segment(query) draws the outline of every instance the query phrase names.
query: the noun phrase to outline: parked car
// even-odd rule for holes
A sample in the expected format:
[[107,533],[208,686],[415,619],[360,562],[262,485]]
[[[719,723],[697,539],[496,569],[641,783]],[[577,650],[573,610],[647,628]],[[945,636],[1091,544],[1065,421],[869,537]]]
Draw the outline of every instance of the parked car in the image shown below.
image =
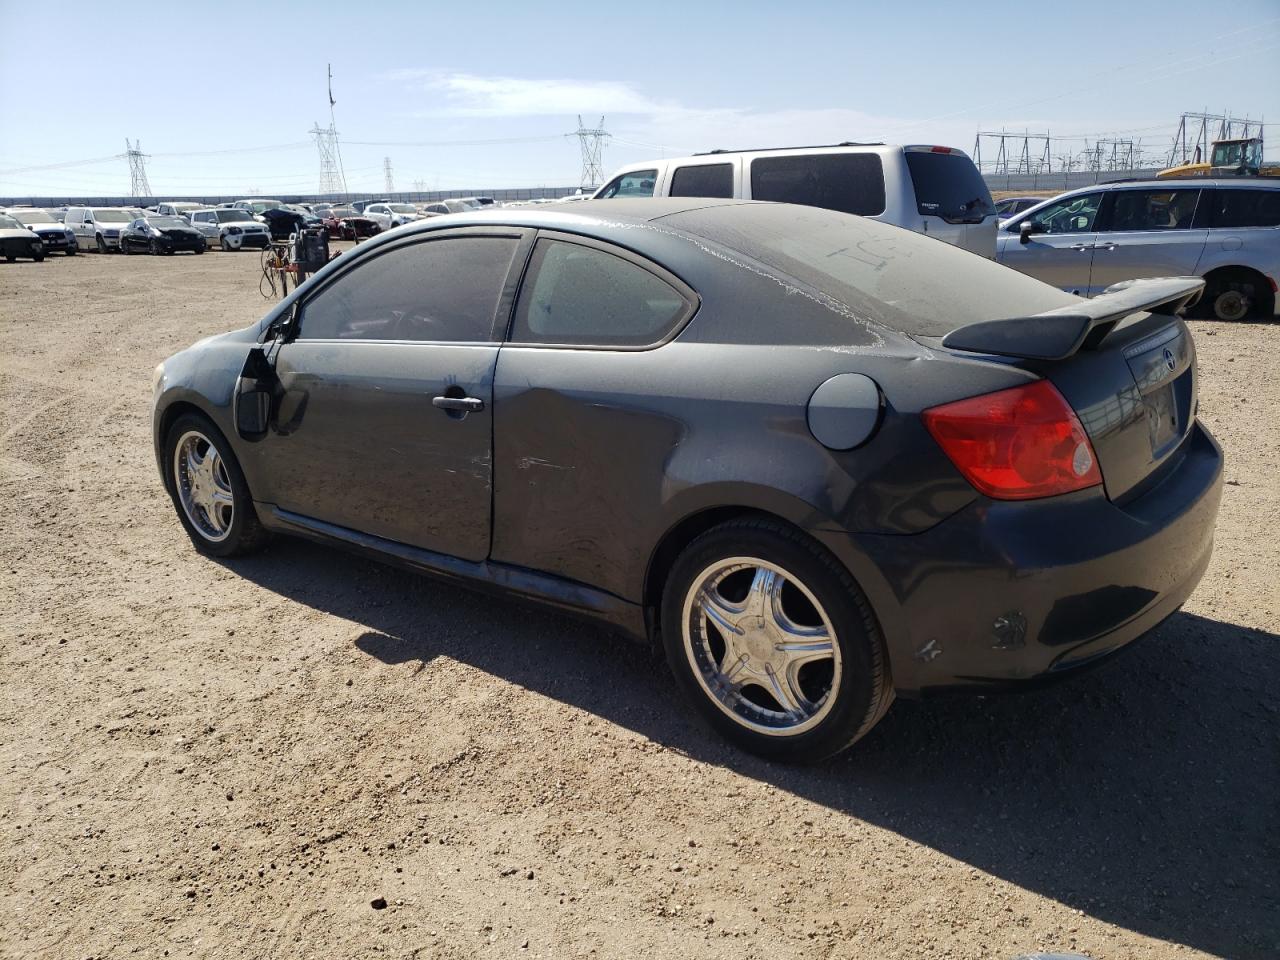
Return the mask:
[[205,208],[205,204],[185,201],[171,201],[157,204],[154,211],[161,216],[189,217],[190,212]]
[[474,212],[478,207],[469,201],[461,199],[450,199],[423,204],[422,210],[423,216],[436,216],[454,213]]
[[[827,147],[740,151],[725,151],[632,164],[620,169],[593,196],[599,199],[630,197],[710,197],[756,199],[811,205],[867,217],[923,233],[986,257],[994,256],[998,217],[987,185],[968,156],[960,149],[938,146],[845,143]],[[573,202],[573,196],[561,198],[559,202]]]
[[1045,201],[1045,197],[1006,197],[995,202],[996,213],[1000,219],[1007,219]]
[[1216,179],[1197,178],[1114,182],[1072,191],[1042,203],[1000,225],[997,260],[1066,291],[1090,298],[1119,282],[1139,278],[1174,275],[1203,277],[1207,285],[1196,313],[1226,321],[1277,315],[1276,281],[1280,281],[1280,179],[1239,177]]
[[29,258],[36,262],[44,261],[45,255],[44,246],[39,236],[16,219],[8,214],[0,213],[0,252],[8,263],[13,263],[19,258]]
[[415,206],[410,203],[396,203],[372,203],[365,207],[362,215],[377,222],[381,228],[385,230],[418,220],[421,216]]
[[247,210],[255,216],[261,216],[265,211],[278,208],[284,206],[281,201],[272,199],[246,199],[233,202],[231,205],[233,208]]
[[170,255],[180,251],[187,251],[197,254],[205,252],[207,246],[205,238],[185,219],[179,216],[163,216],[155,214],[135,219],[121,231],[120,240],[121,251],[126,254],[143,252],[155,255]]
[[950,246],[864,218],[795,205],[653,198],[483,213],[430,220],[387,233],[334,260],[252,327],[204,340],[156,368],[153,425],[158,467],[181,522],[198,549],[220,557],[255,549],[271,530],[310,537],[474,585],[584,613],[641,640],[658,633],[680,686],[709,721],[737,743],[772,757],[809,761],[841,750],[877,723],[895,694],[962,686],[982,689],[1068,673],[1124,646],[1179,609],[1206,570],[1222,483],[1222,452],[1196,416],[1195,346],[1177,312],[1203,285],[1192,278],[1140,281],[1087,301]]
[[62,252],[67,255],[76,255],[78,248],[74,233],[45,210],[27,207],[17,207],[2,211],[36,234],[42,242],[44,253]]
[[381,228],[377,221],[359,214],[351,207],[335,207],[330,210],[323,221],[327,233],[330,239],[358,240],[374,236],[381,232]]
[[132,221],[145,215],[145,211],[137,208],[113,207],[77,207],[69,207],[64,222],[66,227],[72,231],[80,248],[93,249],[101,254],[120,249],[119,239],[121,230]]
[[223,251],[231,252],[247,248],[265,249],[270,244],[270,235],[266,226],[249,212],[239,208],[211,208],[190,212],[190,224],[211,244],[216,242]]
[[308,221],[308,217],[282,207],[265,210],[258,216],[266,225],[272,240],[287,240],[294,234],[306,228]]

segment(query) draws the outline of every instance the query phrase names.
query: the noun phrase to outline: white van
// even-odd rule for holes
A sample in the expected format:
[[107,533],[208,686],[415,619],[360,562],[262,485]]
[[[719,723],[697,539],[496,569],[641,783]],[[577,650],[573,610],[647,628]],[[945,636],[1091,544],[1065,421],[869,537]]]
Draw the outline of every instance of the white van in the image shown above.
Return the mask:
[[737,151],[724,151],[632,164],[620,169],[593,196],[593,200],[620,197],[707,197],[753,199],[811,205],[868,217],[932,236],[988,258],[995,256],[998,217],[987,185],[970,158],[960,149],[940,146],[841,143],[833,146]]

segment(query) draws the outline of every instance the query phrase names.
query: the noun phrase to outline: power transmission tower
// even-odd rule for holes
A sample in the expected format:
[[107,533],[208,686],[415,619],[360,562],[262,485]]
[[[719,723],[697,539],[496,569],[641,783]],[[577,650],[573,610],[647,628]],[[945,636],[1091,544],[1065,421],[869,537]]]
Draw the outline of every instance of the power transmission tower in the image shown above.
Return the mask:
[[383,167],[384,171],[385,189],[389,195],[395,191],[391,158],[385,155]]
[[140,149],[140,140],[131,145],[126,137],[126,154],[129,165],[131,182],[130,196],[136,198],[151,198],[151,190],[145,168],[145,156]]
[[580,188],[583,192],[597,188],[603,179],[602,158],[603,148],[609,137],[608,133],[603,127],[605,119],[602,115],[596,128],[585,128],[580,114],[578,115],[579,127],[571,136],[577,136],[580,142],[582,161],[582,170]]
[[310,132],[316,142],[320,161],[319,194],[324,195],[346,194],[347,190],[340,152],[338,135],[333,108],[336,104],[332,91],[332,74],[330,65],[328,72],[328,91],[331,121],[327,129],[321,128],[317,121]]
[[[980,131],[976,134],[973,159],[979,170],[985,169],[994,174],[1024,173],[1031,174],[1051,172],[1050,137],[1048,133],[1032,135],[1025,132],[1021,135],[1009,134],[1003,130],[999,132],[989,131]],[[984,140],[996,140],[997,144],[995,159],[987,162],[982,159],[982,144]],[[1012,161],[1013,169],[1009,169]]]

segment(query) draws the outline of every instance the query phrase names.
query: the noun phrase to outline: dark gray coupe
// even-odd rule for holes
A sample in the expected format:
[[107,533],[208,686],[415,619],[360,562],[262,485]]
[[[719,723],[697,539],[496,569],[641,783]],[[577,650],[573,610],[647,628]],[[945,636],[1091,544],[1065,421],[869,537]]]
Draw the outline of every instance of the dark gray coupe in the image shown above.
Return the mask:
[[1170,616],[1191,593],[1209,560],[1223,472],[1220,449],[1198,420],[1194,344],[1178,312],[1200,293],[1202,281],[1183,278],[1133,282],[1086,301],[954,247],[892,226],[807,206],[690,199],[599,202],[444,216],[394,230],[337,258],[253,327],[204,340],[156,368],[154,442],[162,479],[195,546],[220,557],[259,547],[271,530],[342,545],[398,564],[586,614],[637,638],[661,638],[678,683],[715,727],[746,748],[782,759],[810,760],[833,754],[863,735],[900,695],[962,685],[981,689],[1070,671],[1122,647]]

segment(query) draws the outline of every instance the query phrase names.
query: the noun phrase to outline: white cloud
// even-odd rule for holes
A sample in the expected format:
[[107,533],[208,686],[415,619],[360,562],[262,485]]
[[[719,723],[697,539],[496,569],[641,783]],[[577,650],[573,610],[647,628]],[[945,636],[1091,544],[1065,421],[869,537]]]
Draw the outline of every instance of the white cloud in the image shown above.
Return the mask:
[[424,70],[399,70],[388,75],[389,79],[409,82],[432,97],[430,108],[418,112],[420,116],[479,117],[515,117],[613,114],[617,115],[654,114],[669,107],[647,97],[630,84],[617,81],[584,81],[565,79],[535,79],[500,76],[482,76],[466,73],[442,73]]

